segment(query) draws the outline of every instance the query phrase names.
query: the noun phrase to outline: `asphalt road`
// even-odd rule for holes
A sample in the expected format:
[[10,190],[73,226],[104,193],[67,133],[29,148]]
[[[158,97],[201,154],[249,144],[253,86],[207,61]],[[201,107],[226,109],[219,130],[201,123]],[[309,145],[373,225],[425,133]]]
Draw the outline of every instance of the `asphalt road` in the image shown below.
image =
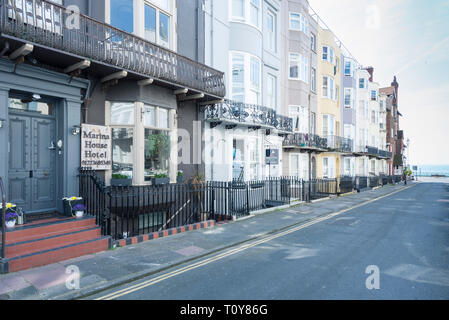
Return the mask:
[[[411,188],[321,221],[279,234],[225,253],[177,267],[163,274],[157,275],[102,293],[90,298],[135,299],[191,300],[302,299],[449,299],[449,184],[439,183],[419,183]],[[373,273],[377,268],[380,272],[378,277]],[[367,289],[367,282],[373,289]]]

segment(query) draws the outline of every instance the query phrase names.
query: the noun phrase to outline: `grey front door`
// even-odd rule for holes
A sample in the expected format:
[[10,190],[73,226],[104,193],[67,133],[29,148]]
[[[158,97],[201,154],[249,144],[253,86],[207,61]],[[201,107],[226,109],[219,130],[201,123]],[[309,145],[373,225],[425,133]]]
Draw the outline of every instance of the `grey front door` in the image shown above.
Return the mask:
[[50,212],[56,210],[56,187],[55,130],[55,119],[51,117],[37,116],[24,113],[17,113],[10,112],[9,119],[10,124],[9,165],[9,194],[8,201],[16,204],[23,209],[26,213],[33,212]]

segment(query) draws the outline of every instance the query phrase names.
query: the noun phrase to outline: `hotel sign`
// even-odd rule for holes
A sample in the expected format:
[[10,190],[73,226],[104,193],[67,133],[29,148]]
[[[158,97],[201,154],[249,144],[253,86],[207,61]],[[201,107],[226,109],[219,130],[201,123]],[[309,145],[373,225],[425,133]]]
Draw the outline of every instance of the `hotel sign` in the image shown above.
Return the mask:
[[82,124],[81,137],[81,167],[85,168],[89,168],[93,170],[110,170],[112,167],[111,144],[111,130],[109,127],[93,125]]

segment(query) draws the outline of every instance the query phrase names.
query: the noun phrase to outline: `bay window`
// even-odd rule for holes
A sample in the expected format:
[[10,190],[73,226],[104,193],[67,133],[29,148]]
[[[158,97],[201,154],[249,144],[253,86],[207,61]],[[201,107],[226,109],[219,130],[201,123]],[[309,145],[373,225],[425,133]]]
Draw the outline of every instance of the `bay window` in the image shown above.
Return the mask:
[[345,61],[345,68],[344,70],[345,76],[351,76],[352,72],[351,73],[352,69],[352,63],[349,61]]
[[372,90],[371,93],[371,100],[376,100],[377,102],[377,92],[376,90]]
[[294,12],[290,12],[289,16],[290,18],[289,26],[290,30],[297,31],[301,31],[307,35],[309,35],[309,22],[307,18],[303,14]]
[[245,1],[243,0],[232,0],[232,18],[240,20],[244,20],[245,16]]
[[232,64],[231,69],[232,79],[231,77],[232,100],[244,103],[260,104],[261,96],[261,63],[260,59],[247,53],[239,52],[231,52],[230,55]]
[[292,79],[299,79],[300,69],[300,55],[296,53],[290,53],[289,58],[289,63],[290,67],[289,78]]
[[304,133],[308,133],[308,126],[309,122],[308,111],[306,107],[296,106],[289,106],[289,117],[293,119],[293,128],[294,132]]
[[365,80],[364,78],[360,78],[359,81],[359,88],[364,89],[365,87]]
[[322,119],[323,137],[328,139],[328,146],[330,147],[334,147],[335,135],[335,116],[333,115],[328,114],[324,114]]
[[333,64],[334,62],[334,51],[332,47],[327,46],[323,46],[322,49],[323,50],[322,59],[323,61],[327,61]]
[[[111,102],[109,123],[112,130],[112,176],[117,175],[124,176],[133,179],[133,183],[138,184],[148,183],[153,178],[159,174],[169,178],[170,172],[171,146],[171,136],[170,113],[169,109],[159,107],[140,103],[116,102]],[[136,113],[140,115],[136,117]]]

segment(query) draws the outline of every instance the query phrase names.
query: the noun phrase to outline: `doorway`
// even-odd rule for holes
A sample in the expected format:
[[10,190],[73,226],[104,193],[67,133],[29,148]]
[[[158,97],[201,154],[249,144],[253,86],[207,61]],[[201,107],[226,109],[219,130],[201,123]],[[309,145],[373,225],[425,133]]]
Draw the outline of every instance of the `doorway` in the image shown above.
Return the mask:
[[9,155],[8,184],[8,200],[22,208],[25,213],[44,213],[57,211],[56,186],[56,171],[57,167],[56,158],[56,121],[54,103],[42,100],[33,101],[17,98],[9,98],[9,143],[8,147]]

